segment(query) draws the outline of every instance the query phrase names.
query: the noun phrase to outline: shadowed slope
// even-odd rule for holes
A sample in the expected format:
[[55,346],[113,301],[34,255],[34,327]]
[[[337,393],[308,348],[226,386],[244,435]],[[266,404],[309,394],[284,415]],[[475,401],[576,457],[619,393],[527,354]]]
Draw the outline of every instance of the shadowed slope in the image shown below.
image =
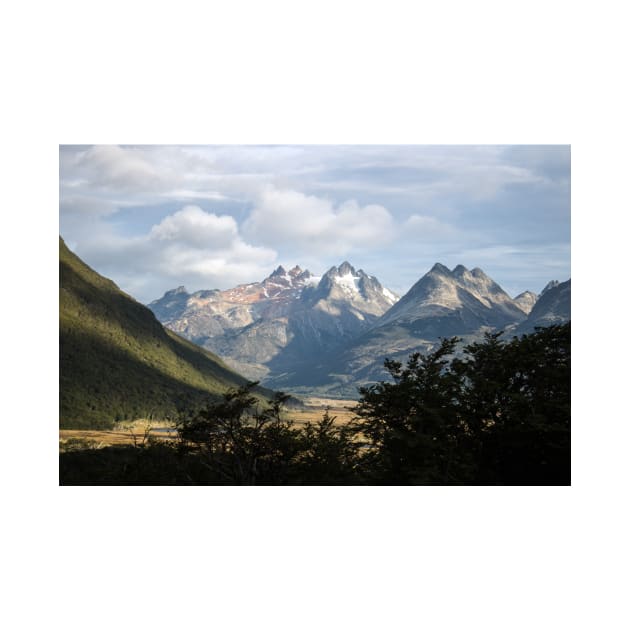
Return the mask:
[[113,282],[96,273],[71,252],[60,237],[60,423],[62,427],[107,427],[117,420],[142,417],[161,418],[174,415],[180,407],[200,403],[210,395],[216,395],[246,382],[244,378],[231,371],[218,357],[164,329],[150,310],[119,290]]

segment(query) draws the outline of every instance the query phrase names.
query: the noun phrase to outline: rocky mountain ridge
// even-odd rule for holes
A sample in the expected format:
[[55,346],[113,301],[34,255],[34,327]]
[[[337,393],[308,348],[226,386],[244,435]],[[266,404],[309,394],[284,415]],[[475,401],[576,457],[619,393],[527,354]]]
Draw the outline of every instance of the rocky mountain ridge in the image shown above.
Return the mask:
[[381,285],[377,279],[345,261],[338,267],[333,266],[320,278],[297,266],[288,271],[281,266],[261,282],[240,285],[232,289],[200,291],[190,294],[181,286],[148,305],[166,326],[194,342],[220,355],[234,368],[252,379],[266,378],[272,370],[276,372],[308,360],[312,353],[318,354],[332,349],[363,331],[381,316],[398,299],[395,294]]

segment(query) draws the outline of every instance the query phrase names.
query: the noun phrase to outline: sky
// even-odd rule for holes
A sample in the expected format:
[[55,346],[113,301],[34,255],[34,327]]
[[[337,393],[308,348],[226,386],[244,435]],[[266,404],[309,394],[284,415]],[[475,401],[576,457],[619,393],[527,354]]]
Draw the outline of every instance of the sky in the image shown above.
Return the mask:
[[289,268],[297,264],[317,275],[346,260],[379,280],[401,296],[438,261],[452,268],[459,264],[481,268],[513,296],[527,289],[538,293],[549,281],[570,278],[570,145],[455,146],[399,145],[370,145],[82,146],[61,146],[60,151],[60,233],[68,246],[90,266],[144,304],[160,297],[165,291],[183,285],[191,292],[203,289],[224,289],[265,278],[279,265]]

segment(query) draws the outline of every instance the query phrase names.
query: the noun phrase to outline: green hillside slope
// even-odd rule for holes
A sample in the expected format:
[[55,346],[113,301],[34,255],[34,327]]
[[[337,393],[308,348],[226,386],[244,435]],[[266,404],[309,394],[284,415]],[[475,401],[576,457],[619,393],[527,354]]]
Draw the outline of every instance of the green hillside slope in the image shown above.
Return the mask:
[[223,364],[218,357],[166,330],[157,320],[151,311],[124,293],[111,281],[97,274],[68,249],[60,237],[60,425],[64,428],[109,427],[116,421],[139,418],[159,419],[176,414],[176,410],[200,403],[211,396],[247,382]]

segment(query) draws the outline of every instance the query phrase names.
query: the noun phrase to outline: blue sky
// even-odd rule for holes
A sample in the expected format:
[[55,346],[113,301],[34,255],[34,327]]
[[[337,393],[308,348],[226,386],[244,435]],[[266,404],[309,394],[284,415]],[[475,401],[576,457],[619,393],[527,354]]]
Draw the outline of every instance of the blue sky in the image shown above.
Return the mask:
[[513,296],[527,289],[539,292],[550,279],[567,280],[570,276],[570,146],[534,146],[312,145],[266,146],[122,146],[60,146],[60,232],[71,249],[93,267],[142,302],[149,302],[175,286],[185,285],[189,291],[232,286],[265,278],[277,265],[306,267],[317,275],[347,259],[402,296],[435,262],[481,268]]

